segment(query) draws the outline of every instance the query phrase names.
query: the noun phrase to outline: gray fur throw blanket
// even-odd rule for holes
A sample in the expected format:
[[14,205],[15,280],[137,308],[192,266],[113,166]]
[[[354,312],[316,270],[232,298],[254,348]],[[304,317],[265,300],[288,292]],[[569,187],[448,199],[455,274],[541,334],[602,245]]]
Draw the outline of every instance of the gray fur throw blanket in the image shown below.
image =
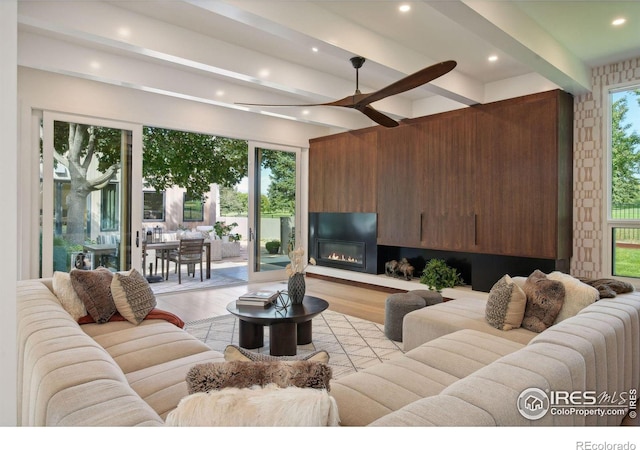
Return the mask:
[[332,376],[331,367],[323,363],[304,361],[276,361],[268,362],[246,361],[227,361],[223,362],[204,363],[195,365],[188,372],[186,378],[188,393],[205,392],[227,388],[246,388],[254,386],[265,386],[269,384],[274,384],[282,388],[291,386],[303,388],[310,388],[330,390],[330,380]]
[[600,298],[613,298],[617,295],[634,291],[634,287],[629,283],[613,279],[602,278],[598,279],[577,278],[582,282],[591,286],[598,290]]

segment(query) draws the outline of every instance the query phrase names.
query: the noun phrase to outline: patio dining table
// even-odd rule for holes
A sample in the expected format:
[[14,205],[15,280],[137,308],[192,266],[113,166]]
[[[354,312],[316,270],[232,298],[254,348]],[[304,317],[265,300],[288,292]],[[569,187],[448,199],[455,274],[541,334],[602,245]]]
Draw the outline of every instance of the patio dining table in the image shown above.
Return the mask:
[[[168,257],[171,250],[178,250],[180,243],[179,239],[165,242],[149,243],[143,242],[147,250],[153,250],[161,252],[161,264],[162,262],[161,270],[163,278],[167,280],[169,269]],[[211,241],[207,239],[204,241],[206,269],[206,278],[211,279]],[[146,271],[146,251],[143,251],[143,267]],[[166,268],[166,275],[165,272],[165,260],[167,261]]]

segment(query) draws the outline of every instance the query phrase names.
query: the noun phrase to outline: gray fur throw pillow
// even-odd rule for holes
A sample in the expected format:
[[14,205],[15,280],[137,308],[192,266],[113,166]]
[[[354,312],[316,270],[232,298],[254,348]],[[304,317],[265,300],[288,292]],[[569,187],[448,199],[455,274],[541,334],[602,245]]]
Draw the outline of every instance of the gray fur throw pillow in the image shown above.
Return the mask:
[[566,293],[565,287],[562,282],[549,279],[542,271],[536,269],[527,279],[523,287],[527,300],[523,319],[521,327],[539,333],[553,325],[563,305]]
[[290,362],[278,361],[268,362],[246,361],[227,361],[223,362],[204,363],[195,365],[188,372],[186,378],[188,393],[205,392],[231,387],[240,388],[247,388],[253,386],[264,386],[273,383],[282,388],[290,386],[330,390],[330,380],[332,376],[331,367],[323,363],[307,361],[296,361]]

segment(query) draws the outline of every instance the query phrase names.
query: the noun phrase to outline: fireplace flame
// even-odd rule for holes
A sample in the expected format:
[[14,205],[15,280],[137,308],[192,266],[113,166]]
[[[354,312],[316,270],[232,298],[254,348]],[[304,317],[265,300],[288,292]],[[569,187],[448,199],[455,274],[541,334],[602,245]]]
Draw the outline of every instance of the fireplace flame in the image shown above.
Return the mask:
[[347,262],[351,263],[360,264],[360,261],[353,257],[348,255],[340,254],[333,252],[327,256],[327,259],[335,261]]

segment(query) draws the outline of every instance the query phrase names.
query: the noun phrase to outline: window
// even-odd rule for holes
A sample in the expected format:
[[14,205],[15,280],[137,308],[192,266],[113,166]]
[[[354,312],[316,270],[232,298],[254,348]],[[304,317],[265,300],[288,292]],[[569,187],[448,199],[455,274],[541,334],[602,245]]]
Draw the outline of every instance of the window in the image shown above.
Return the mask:
[[640,86],[631,86],[611,92],[610,175],[609,193],[608,234],[611,238],[610,269],[613,276],[621,277],[640,278]]
[[185,192],[183,200],[183,221],[187,222],[190,221],[204,221],[204,203],[201,197],[193,197],[186,193]]
[[143,220],[156,222],[165,220],[165,192],[145,191],[143,194]]
[[117,191],[118,185],[115,183],[110,183],[101,190],[101,203],[100,207],[101,211],[100,231],[118,231],[119,227],[118,218],[119,204],[118,189]]

